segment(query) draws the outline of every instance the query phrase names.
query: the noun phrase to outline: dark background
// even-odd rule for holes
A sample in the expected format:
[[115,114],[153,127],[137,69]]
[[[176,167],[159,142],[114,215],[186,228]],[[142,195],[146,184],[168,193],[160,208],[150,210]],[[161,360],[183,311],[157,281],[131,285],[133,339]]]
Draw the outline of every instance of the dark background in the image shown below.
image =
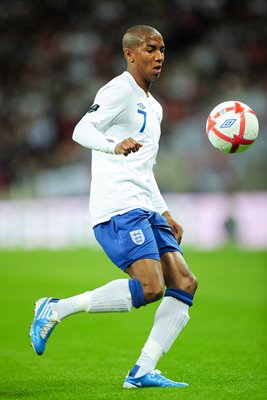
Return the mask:
[[[245,1],[212,0],[194,1],[133,1],[129,0],[93,1],[46,0],[42,1],[0,0],[0,196],[4,198],[55,195],[71,195],[88,193],[90,174],[89,161],[91,153],[73,142],[71,137],[74,126],[92,104],[97,90],[110,79],[124,70],[126,65],[121,50],[121,38],[129,26],[137,24],[152,25],[163,34],[166,44],[166,58],[164,70],[160,78],[152,87],[152,93],[164,107],[161,148],[156,169],[157,178],[161,189],[165,192],[208,192],[259,191],[266,189],[267,151],[266,129],[267,116],[267,2],[263,0]],[[257,114],[260,125],[259,138],[248,152],[234,155],[222,154],[212,148],[205,135],[205,124],[208,113],[215,105],[226,100],[239,100],[249,105]]]

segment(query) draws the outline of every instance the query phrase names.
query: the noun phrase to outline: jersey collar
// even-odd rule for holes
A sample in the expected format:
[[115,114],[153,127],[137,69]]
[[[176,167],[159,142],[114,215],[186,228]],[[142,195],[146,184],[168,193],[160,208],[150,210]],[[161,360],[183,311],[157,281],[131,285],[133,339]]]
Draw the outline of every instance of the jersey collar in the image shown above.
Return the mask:
[[142,95],[146,97],[146,98],[150,97],[150,93],[149,92],[147,96],[145,92],[139,85],[138,85],[133,77],[128,71],[125,71],[121,74],[123,75],[127,78],[134,89],[140,95]]

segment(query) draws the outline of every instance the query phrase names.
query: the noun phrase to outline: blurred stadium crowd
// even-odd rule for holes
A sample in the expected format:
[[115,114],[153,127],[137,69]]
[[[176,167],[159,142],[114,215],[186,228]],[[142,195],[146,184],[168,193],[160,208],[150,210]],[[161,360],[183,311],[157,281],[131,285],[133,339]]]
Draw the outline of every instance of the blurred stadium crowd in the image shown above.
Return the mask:
[[[266,136],[267,116],[267,0],[240,1],[222,0],[174,0],[158,1],[144,0],[140,2],[132,0],[77,1],[63,0],[0,0],[0,196],[5,197],[72,194],[88,193],[90,173],[90,152],[71,141],[74,126],[91,105],[98,88],[126,68],[121,49],[121,38],[128,26],[139,24],[153,25],[163,34],[166,44],[166,58],[164,70],[158,82],[152,88],[153,95],[162,103],[164,110],[161,147],[156,168],[157,179],[162,190],[166,192],[181,192],[263,190],[267,189],[267,140]],[[221,154],[212,148],[205,136],[205,121],[210,110],[220,102],[233,99],[244,102],[251,106],[257,114],[260,124],[260,137],[247,153],[232,155]]]

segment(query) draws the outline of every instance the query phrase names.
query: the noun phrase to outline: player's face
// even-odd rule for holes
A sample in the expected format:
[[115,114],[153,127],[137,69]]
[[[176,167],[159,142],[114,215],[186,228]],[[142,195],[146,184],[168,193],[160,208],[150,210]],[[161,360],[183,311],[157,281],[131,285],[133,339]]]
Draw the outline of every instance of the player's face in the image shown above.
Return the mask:
[[162,67],[164,60],[164,53],[165,47],[163,39],[161,35],[156,34],[152,33],[145,34],[144,41],[132,52],[133,59],[132,66],[135,78],[139,84],[143,81],[149,83],[149,84],[157,79],[160,75]]

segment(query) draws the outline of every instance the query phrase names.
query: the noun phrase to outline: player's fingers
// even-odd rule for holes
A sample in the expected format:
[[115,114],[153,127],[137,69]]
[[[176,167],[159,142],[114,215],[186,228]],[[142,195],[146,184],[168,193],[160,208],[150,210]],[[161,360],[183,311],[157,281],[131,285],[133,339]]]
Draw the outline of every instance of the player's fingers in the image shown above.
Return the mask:
[[116,154],[120,154],[127,155],[132,151],[129,148],[129,146],[123,142],[122,142],[117,145],[115,150]]
[[128,145],[130,150],[133,152],[134,152],[138,151],[141,146],[142,148],[142,144],[138,142],[132,138],[128,138],[127,141],[127,145]]
[[132,152],[135,152],[139,150],[143,145],[132,138],[129,138],[124,140],[117,145],[116,150],[115,149],[116,154],[122,154],[126,156]]
[[132,152],[135,152],[139,150],[139,148],[143,146],[142,144],[138,142],[131,138],[128,138],[122,142],[124,151],[123,155],[124,154],[126,156]]
[[175,236],[176,240],[178,243],[179,244],[181,243],[183,234],[183,229],[180,225],[176,225],[175,228]]
[[131,150],[130,149],[126,149],[123,154],[126,156],[129,156],[127,155],[131,153]]

